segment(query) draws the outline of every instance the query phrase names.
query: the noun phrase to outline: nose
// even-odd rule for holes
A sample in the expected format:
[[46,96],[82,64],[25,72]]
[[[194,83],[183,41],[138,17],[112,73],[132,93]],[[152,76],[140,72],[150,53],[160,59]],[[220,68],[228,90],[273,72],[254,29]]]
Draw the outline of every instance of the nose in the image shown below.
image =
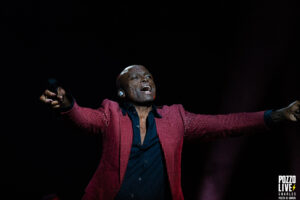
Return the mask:
[[145,75],[142,79],[142,82],[149,82],[147,77]]

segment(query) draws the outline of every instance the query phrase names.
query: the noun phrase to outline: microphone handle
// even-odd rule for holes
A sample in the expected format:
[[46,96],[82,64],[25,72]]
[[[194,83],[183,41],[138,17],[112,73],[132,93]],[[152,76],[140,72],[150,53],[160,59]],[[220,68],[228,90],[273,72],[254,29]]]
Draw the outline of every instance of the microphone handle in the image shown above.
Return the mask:
[[48,81],[48,89],[52,92],[57,94],[57,90],[59,86],[59,82],[54,78],[49,78]]

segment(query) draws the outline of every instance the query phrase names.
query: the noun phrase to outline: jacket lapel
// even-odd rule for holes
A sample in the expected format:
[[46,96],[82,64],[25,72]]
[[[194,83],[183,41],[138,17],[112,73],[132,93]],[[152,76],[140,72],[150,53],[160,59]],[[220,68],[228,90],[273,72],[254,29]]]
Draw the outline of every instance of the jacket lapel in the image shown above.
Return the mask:
[[130,119],[128,115],[124,115],[126,116],[121,116],[120,121],[120,182],[121,184],[124,177],[130,154],[130,152],[132,144],[133,135],[132,124]]
[[168,152],[170,152],[169,147],[167,134],[168,126],[168,121],[164,118],[155,118],[157,131],[158,136],[161,144],[165,159],[168,175],[172,170],[172,160],[169,159],[171,159]]
[[156,122],[157,133],[161,144],[164,155],[166,166],[168,177],[168,178],[170,185],[171,192],[173,195],[177,192],[174,189],[175,185],[174,184],[174,163],[174,148],[172,151],[172,144],[167,140],[169,140],[168,131],[170,131],[169,123],[168,119],[164,116],[161,118],[155,118]]

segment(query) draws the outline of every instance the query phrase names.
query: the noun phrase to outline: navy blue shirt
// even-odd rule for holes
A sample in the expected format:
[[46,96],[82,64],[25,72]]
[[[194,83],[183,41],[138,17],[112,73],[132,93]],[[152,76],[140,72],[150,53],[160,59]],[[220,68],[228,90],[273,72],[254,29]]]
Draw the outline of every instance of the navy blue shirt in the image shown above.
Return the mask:
[[162,200],[171,199],[171,195],[170,190],[165,161],[161,145],[158,138],[155,120],[155,117],[162,117],[157,113],[155,105],[150,113],[149,111],[146,123],[147,127],[146,134],[143,144],[141,144],[139,117],[133,105],[127,104],[123,104],[122,107],[123,115],[128,114],[132,122],[133,130],[133,139],[130,156],[127,167],[124,179],[115,200],[135,199],[146,200]]

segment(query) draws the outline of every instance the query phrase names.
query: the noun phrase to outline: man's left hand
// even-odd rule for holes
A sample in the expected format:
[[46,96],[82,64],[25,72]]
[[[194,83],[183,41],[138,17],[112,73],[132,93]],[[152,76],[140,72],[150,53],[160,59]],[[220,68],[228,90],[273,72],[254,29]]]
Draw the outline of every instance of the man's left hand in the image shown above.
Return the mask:
[[274,122],[285,121],[289,121],[300,122],[300,101],[297,100],[286,107],[272,112],[271,117]]

